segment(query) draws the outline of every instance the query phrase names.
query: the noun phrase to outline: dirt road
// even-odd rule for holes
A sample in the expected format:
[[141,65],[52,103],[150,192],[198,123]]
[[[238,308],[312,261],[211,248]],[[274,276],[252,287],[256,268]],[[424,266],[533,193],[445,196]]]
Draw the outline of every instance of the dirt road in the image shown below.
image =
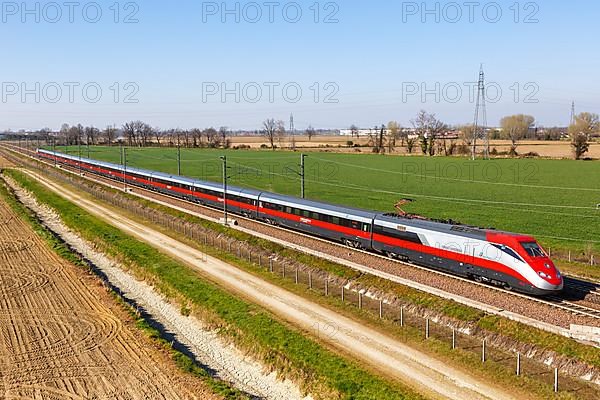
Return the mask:
[[330,331],[319,338],[343,351],[347,352],[401,380],[433,398],[443,398],[459,400],[484,399],[517,399],[513,395],[477,379],[462,371],[452,368],[437,360],[400,343],[391,338],[352,320],[300,297],[214,258],[209,257],[205,263],[201,252],[126,217],[32,172],[28,172],[51,190],[76,204],[98,217],[142,241],[149,243],[167,254],[192,266],[215,281],[242,295],[246,298],[268,309],[306,331],[315,333],[315,326],[320,331]]
[[57,257],[36,234],[0,198],[0,398],[5,399],[193,399],[218,399],[199,382],[179,372],[162,352],[136,329],[124,310],[120,309],[96,278]]

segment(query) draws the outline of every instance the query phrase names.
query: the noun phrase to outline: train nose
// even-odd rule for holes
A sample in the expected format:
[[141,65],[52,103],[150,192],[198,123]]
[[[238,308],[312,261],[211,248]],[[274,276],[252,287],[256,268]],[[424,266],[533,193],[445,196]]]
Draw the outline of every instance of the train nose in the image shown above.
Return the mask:
[[557,286],[561,286],[563,283],[563,278],[561,273],[551,260],[548,259],[541,262],[536,266],[536,270],[539,276],[546,281],[552,285]]

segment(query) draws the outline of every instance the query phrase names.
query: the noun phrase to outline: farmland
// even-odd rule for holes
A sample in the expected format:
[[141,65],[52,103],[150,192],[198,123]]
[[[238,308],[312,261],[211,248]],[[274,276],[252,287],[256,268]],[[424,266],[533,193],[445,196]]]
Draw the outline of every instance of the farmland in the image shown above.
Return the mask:
[[69,253],[65,247],[39,225],[33,230],[24,219],[29,217],[4,186],[0,185],[0,300],[3,309],[0,315],[0,393],[7,399],[72,399],[95,398],[217,399],[222,397],[212,393],[210,389],[178,371],[159,348],[142,336],[132,320],[115,303],[114,299],[94,276],[59,257],[48,245],[52,243],[54,249],[66,257]]
[[[463,158],[435,158],[323,153],[309,153],[306,159],[306,198],[389,212],[394,210],[393,205],[402,198],[409,198],[415,201],[405,207],[406,211],[438,219],[450,219],[464,223],[535,235],[546,246],[587,252],[600,250],[600,212],[595,208],[600,201],[600,163],[536,159],[503,159],[471,161]],[[181,175],[220,182],[222,178],[221,154],[228,156],[229,184],[298,196],[300,192],[299,153],[285,152],[191,149],[181,149]],[[127,153],[127,166],[161,171],[173,174],[177,174],[177,149],[139,148],[128,148]],[[120,164],[119,147],[81,147],[81,156]],[[61,149],[70,154],[79,154],[77,146]]]

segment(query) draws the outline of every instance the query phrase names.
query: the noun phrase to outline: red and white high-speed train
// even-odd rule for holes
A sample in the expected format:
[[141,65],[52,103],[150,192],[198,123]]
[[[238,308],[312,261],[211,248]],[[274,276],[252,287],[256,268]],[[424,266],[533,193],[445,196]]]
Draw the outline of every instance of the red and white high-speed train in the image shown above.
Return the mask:
[[563,277],[549,257],[534,238],[530,236],[460,225],[380,213],[236,187],[229,187],[225,195],[220,184],[129,167],[47,151],[37,150],[40,157],[78,168],[82,170],[134,186],[138,186],[208,206],[222,209],[225,198],[230,212],[331,240],[345,243],[349,246],[376,252],[395,258],[532,295],[545,295],[560,292],[563,288]]

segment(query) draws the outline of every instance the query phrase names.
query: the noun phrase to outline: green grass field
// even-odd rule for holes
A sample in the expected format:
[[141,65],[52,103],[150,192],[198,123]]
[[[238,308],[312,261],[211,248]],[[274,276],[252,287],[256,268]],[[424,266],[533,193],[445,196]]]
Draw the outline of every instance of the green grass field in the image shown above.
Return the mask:
[[[452,219],[464,223],[535,235],[544,245],[557,249],[569,249],[580,251],[600,251],[600,211],[595,208],[600,202],[600,162],[534,159],[505,159],[472,161],[462,158],[441,158],[384,156],[365,154],[309,153],[306,159],[306,190],[307,198],[381,211],[394,211],[393,205],[402,198],[411,198],[415,202],[405,207],[406,211],[438,219]],[[299,163],[301,154],[289,152],[190,149],[181,149],[181,175],[221,182],[222,175],[221,155],[227,155],[229,167],[229,184],[298,196],[300,192]],[[177,149],[129,148],[127,152],[127,165],[177,174]],[[121,161],[118,147],[83,147],[81,156],[117,163]],[[78,147],[60,149],[78,156]]]

